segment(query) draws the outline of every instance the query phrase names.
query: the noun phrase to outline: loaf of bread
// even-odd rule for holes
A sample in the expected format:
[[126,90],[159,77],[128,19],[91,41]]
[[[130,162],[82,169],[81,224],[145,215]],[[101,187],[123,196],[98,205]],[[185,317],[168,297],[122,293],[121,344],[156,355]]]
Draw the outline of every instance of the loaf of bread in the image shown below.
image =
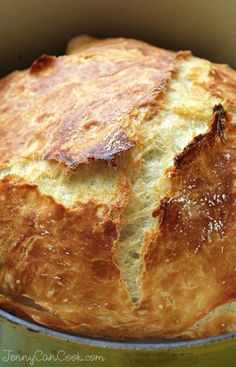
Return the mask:
[[70,41],[66,55],[58,57],[43,55],[27,70],[14,72],[0,80],[0,302],[1,308],[48,327],[76,334],[115,338],[137,338],[154,337],[177,338],[197,338],[225,333],[236,329],[236,124],[236,72],[226,65],[220,65],[195,57],[188,51],[173,52],[158,48],[139,41],[121,38],[101,40],[83,36]]

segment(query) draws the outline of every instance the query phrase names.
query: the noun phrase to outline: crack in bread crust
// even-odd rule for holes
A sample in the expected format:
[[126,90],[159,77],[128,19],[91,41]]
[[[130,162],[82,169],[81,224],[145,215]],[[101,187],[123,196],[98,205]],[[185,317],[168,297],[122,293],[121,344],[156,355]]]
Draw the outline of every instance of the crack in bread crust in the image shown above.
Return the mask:
[[[137,307],[141,296],[140,281],[143,265],[142,252],[146,242],[157,224],[157,219],[153,219],[152,212],[168,192],[170,185],[170,181],[166,173],[173,164],[176,154],[180,153],[192,140],[194,136],[204,132],[208,129],[208,121],[211,117],[212,107],[216,99],[204,88],[204,84],[208,79],[209,64],[203,60],[199,60],[189,55],[184,59],[179,59],[178,68],[173,74],[159,103],[159,112],[140,126],[139,133],[141,137],[142,144],[137,145],[131,153],[134,161],[133,166],[140,167],[131,174],[132,192],[131,201],[125,211],[124,223],[121,227],[120,239],[116,245],[117,261],[127,285],[133,301]],[[205,106],[204,115],[201,110],[202,99],[204,99]]]

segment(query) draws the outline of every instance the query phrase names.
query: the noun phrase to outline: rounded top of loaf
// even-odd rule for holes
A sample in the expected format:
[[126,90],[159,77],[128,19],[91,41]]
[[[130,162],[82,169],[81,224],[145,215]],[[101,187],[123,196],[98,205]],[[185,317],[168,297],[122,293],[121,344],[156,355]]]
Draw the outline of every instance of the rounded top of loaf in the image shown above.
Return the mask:
[[67,55],[58,57],[43,54],[28,70],[16,71],[0,80],[0,283],[0,303],[2,308],[11,310],[46,326],[78,334],[116,338],[165,337],[186,337],[193,338],[219,334],[235,329],[236,267],[236,225],[235,216],[236,134],[234,121],[236,116],[236,73],[226,65],[218,65],[193,56],[189,51],[174,52],[161,49],[139,41],[119,38],[103,40],[82,36],[70,41]]

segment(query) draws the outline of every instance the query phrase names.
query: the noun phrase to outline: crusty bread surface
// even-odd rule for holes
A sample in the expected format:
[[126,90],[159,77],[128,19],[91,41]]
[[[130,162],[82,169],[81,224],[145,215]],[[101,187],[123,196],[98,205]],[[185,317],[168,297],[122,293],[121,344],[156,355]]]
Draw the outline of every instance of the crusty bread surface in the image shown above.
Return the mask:
[[136,40],[119,38],[102,40],[83,35],[70,41],[66,55],[58,57],[43,55],[27,70],[16,71],[0,80],[0,307],[30,320],[65,332],[98,337],[123,338],[165,337],[170,338],[196,338],[216,335],[236,330],[236,221],[235,217],[236,171],[236,72],[226,65],[221,65],[193,56],[190,51],[173,52],[158,48]]

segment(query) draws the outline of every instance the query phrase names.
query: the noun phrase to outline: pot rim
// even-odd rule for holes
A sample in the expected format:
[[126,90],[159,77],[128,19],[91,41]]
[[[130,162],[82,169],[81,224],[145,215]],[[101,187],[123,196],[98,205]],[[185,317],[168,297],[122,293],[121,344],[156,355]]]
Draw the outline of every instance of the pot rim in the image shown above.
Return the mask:
[[30,331],[39,333],[59,339],[81,344],[97,347],[116,349],[137,350],[154,350],[167,349],[186,348],[197,346],[203,346],[211,344],[216,343],[227,341],[231,339],[236,339],[236,331],[219,335],[217,336],[197,339],[191,340],[181,340],[183,341],[175,340],[168,341],[164,340],[159,340],[155,342],[150,339],[146,339],[141,341],[127,339],[122,341],[110,340],[99,338],[98,339],[90,337],[67,334],[63,332],[55,330],[36,324],[29,322],[0,309],[0,317],[14,324],[22,326]]

